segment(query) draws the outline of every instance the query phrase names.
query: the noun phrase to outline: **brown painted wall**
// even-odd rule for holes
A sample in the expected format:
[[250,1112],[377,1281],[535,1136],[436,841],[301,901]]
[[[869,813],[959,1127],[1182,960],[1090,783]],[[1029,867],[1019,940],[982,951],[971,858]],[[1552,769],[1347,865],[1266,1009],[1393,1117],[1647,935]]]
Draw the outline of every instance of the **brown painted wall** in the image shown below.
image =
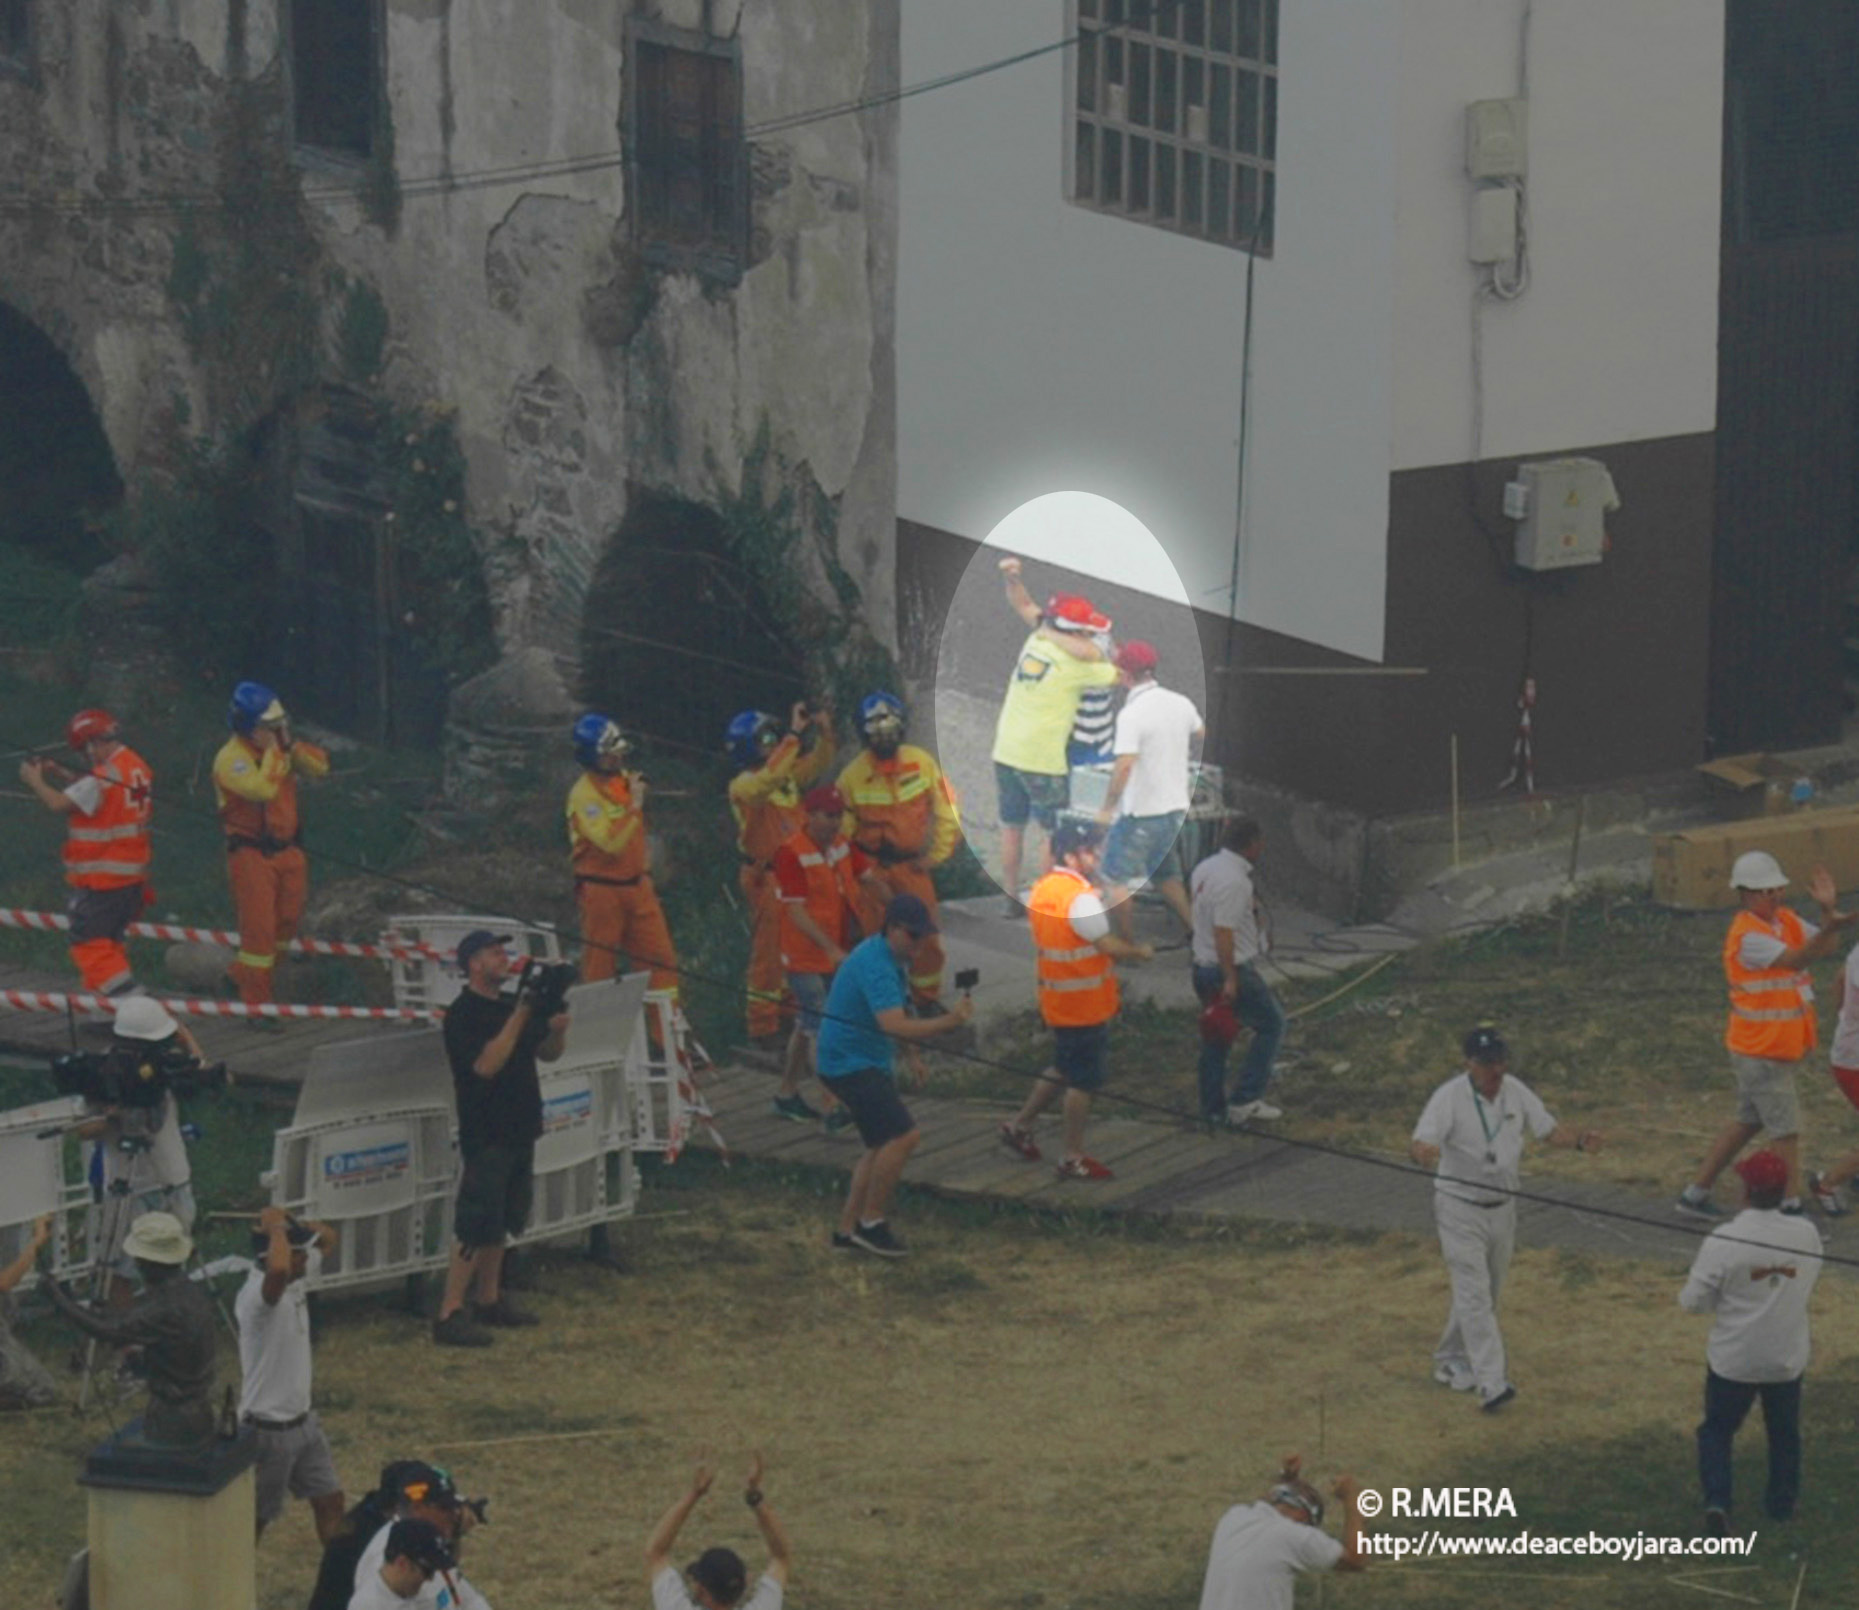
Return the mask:
[[[1425,676],[1263,675],[1273,667],[1368,668],[1365,663],[1268,631],[1196,612],[1209,675],[1210,758],[1249,779],[1376,816],[1435,807],[1449,799],[1449,741],[1459,734],[1463,796],[1469,801],[1490,798],[1508,769],[1526,653],[1539,687],[1535,738],[1537,787],[1554,791],[1693,765],[1704,758],[1714,473],[1711,435],[1569,450],[1601,458],[1613,475],[1624,506],[1608,520],[1613,549],[1601,565],[1559,574],[1527,576],[1508,563],[1509,523],[1496,515],[1514,460],[1482,466],[1475,499],[1491,531],[1473,517],[1469,469],[1463,466],[1401,472],[1392,477],[1385,665],[1424,668]],[[976,546],[961,537],[900,521],[898,594],[906,667],[914,681],[932,675],[948,602]],[[961,658],[1003,676],[1017,638],[1012,620],[965,617],[949,627],[974,648]],[[1087,592],[1117,619],[1119,636],[1143,635],[1143,622],[1171,608],[1083,577],[1037,582]]]

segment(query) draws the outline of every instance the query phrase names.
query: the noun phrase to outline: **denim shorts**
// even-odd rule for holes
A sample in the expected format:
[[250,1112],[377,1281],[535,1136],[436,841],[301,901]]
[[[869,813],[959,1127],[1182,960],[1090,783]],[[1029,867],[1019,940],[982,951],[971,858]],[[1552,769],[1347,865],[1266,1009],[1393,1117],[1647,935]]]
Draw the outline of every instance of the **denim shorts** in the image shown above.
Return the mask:
[[1127,885],[1140,879],[1148,881],[1182,880],[1179,841],[1186,812],[1173,812],[1148,817],[1120,816],[1112,825],[1104,848],[1103,873],[1108,881]]
[[798,1031],[810,1037],[817,1037],[820,1031],[831,975],[791,972],[786,975],[788,987],[796,1006]]
[[1069,795],[1069,777],[1065,774],[1051,775],[1027,772],[995,761],[994,766],[1001,824],[1005,826],[1024,826],[1030,818],[1036,820],[1049,831],[1055,826],[1058,812],[1066,807]]
[[1053,1029],[1055,1045],[1054,1067],[1070,1087],[1088,1093],[1101,1089],[1107,1077],[1107,1058],[1109,1027],[1108,1022],[1086,1026],[1058,1027]]

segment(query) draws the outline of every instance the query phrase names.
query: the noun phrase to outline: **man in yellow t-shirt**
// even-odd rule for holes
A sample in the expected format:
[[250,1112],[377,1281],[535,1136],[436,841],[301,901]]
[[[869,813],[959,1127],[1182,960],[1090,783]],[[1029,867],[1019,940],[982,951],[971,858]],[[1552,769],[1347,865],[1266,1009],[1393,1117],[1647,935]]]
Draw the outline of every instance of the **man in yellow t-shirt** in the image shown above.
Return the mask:
[[[1067,744],[1083,693],[1115,684],[1119,676],[1092,638],[1109,630],[1111,624],[1083,597],[1062,597],[1022,645],[1000,714],[993,752],[1001,825],[1001,880],[1017,916],[1026,825],[1034,818],[1050,833],[1069,796]],[[1010,581],[1018,575],[1019,560],[1001,561]]]

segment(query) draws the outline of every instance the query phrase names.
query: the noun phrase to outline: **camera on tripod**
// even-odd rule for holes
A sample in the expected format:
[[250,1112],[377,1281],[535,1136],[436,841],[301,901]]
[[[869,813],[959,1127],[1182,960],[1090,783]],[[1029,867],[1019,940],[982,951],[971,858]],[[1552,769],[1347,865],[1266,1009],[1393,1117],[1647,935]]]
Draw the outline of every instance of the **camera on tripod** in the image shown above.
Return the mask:
[[117,1045],[104,1052],[71,1052],[54,1058],[50,1072],[59,1095],[77,1096],[90,1106],[150,1110],[159,1108],[170,1091],[178,1098],[193,1097],[203,1086],[227,1084],[226,1064],[201,1064],[181,1047],[147,1050]]
[[543,961],[533,957],[525,959],[516,981],[516,1000],[518,1004],[526,1003],[531,1007],[532,1020],[545,1022],[565,1010],[567,992],[577,980],[577,970],[571,963]]

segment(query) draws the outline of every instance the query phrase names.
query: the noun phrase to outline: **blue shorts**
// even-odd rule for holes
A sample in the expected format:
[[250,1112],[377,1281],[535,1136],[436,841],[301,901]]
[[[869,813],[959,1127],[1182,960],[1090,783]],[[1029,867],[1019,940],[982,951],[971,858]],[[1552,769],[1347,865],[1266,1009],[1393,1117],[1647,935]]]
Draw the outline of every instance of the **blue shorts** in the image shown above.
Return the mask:
[[894,1077],[883,1069],[867,1068],[831,1078],[821,1077],[821,1082],[844,1106],[851,1115],[861,1138],[868,1148],[876,1149],[915,1130],[915,1122],[902,1100]]
[[1173,812],[1149,817],[1120,816],[1112,825],[1106,843],[1102,867],[1104,878],[1119,884],[1129,884],[1141,879],[1151,882],[1183,879],[1178,839],[1187,813]]
[[1003,826],[1024,826],[1030,818],[1035,819],[1050,832],[1056,823],[1058,813],[1066,806],[1069,794],[1069,776],[1064,774],[1054,775],[1026,772],[995,761],[994,766],[999,807],[999,818]]
[[1102,1087],[1107,1077],[1107,1055],[1109,1026],[1108,1022],[1082,1027],[1054,1027],[1055,1042],[1054,1067],[1070,1087],[1083,1092],[1094,1092]]
[[788,988],[796,1006],[798,1031],[810,1037],[819,1035],[831,975],[793,973],[786,974]]

